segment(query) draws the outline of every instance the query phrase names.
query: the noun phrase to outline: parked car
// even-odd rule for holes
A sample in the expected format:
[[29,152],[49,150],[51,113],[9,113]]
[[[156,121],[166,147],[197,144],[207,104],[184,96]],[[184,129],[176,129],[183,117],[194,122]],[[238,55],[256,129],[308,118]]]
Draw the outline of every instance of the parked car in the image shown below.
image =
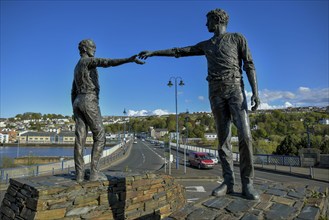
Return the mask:
[[200,168],[198,169],[205,168],[213,168],[215,164],[213,160],[209,158],[208,154],[203,152],[190,152],[189,155],[188,159],[190,166],[194,166]]
[[208,157],[213,160],[214,163],[217,164],[218,164],[219,161],[217,157],[212,153],[207,153]]

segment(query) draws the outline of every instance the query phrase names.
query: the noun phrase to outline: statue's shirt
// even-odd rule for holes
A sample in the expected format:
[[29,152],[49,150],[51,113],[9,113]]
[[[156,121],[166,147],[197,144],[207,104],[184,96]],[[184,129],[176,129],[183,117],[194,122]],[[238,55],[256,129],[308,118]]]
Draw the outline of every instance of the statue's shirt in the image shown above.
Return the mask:
[[214,37],[208,40],[199,43],[195,45],[181,48],[173,48],[176,57],[179,57],[195,55],[205,55],[207,59],[208,69],[208,74],[207,79],[209,82],[214,81],[223,81],[225,82],[241,80],[242,76],[242,60],[243,62],[243,69],[246,71],[255,69],[253,61],[247,43],[246,39],[241,34],[235,33],[226,33],[222,35]]
[[96,67],[107,67],[111,66],[111,59],[100,58],[88,57],[82,57],[78,62],[74,70],[74,78],[72,88],[72,104],[77,94],[94,94],[98,96],[96,97],[99,97],[100,85],[99,86],[98,73]]

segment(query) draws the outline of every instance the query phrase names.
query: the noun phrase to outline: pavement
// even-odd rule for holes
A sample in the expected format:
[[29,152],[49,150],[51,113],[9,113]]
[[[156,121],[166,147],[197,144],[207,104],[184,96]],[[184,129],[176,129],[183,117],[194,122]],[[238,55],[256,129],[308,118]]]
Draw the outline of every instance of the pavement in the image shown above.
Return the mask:
[[[299,183],[279,183],[258,179],[254,181],[254,187],[260,194],[260,200],[256,201],[246,200],[241,194],[241,185],[238,184],[234,186],[235,193],[221,197],[216,197],[209,195],[202,199],[194,203],[188,203],[180,210],[171,214],[164,220],[181,220],[185,219],[190,220],[229,220],[233,219],[250,220],[260,220],[267,219],[271,220],[282,219],[310,220],[319,219],[329,219],[329,196],[328,189],[329,184],[328,176],[328,169],[314,168],[310,172],[310,168],[297,167],[269,166],[255,165],[255,169],[289,175],[294,175],[300,177],[317,179],[318,181],[322,181],[328,184],[322,184],[324,187],[307,184],[302,181]],[[188,181],[203,180],[220,182],[223,180],[219,177],[214,175],[205,175],[206,172],[194,168],[192,172],[184,172],[183,168],[171,170],[171,175],[175,177],[178,181]],[[162,169],[159,173],[164,173]]]

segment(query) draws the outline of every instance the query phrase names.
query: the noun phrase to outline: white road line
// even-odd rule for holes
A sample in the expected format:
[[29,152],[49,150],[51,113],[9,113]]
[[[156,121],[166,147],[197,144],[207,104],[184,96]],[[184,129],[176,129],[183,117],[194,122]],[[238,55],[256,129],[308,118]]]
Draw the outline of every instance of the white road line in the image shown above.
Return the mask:
[[150,147],[145,143],[141,142],[155,154],[163,160],[164,160],[164,158],[156,152]]
[[145,163],[145,156],[143,152],[142,154],[143,162],[141,163]]
[[188,201],[186,202],[190,203],[194,202],[200,199],[198,198],[191,198],[186,200]]
[[[187,186],[185,187],[187,192],[206,192],[203,186]],[[192,190],[189,190],[190,189]]]

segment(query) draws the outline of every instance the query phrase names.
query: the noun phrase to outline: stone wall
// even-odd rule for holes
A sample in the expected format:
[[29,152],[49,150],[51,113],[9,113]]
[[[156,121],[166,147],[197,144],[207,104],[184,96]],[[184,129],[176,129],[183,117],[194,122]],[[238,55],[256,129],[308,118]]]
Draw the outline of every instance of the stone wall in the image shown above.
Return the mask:
[[77,219],[91,219],[95,220],[100,219],[160,219],[183,207],[186,203],[185,192],[182,186],[176,183],[172,177],[166,175],[142,174],[107,173],[108,181],[84,182],[80,184],[73,180],[68,176],[33,177],[17,179],[10,179],[10,183],[0,208],[0,219],[18,219],[22,220],[39,219],[68,219],[72,220]]

